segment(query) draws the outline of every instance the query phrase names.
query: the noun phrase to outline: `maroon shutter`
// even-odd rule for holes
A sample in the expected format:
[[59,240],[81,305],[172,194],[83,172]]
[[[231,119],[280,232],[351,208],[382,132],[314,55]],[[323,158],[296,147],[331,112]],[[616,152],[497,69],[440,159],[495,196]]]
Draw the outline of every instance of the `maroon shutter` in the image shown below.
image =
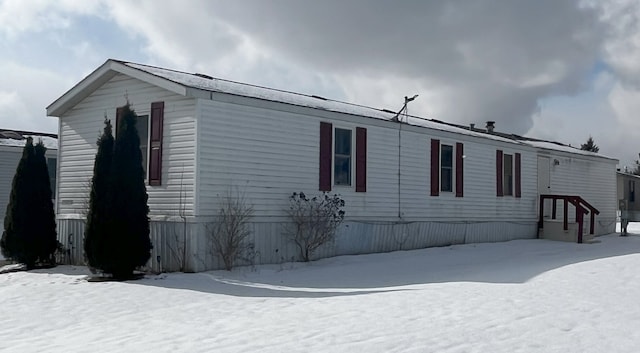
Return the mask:
[[455,181],[456,189],[456,197],[463,197],[463,143],[456,143],[456,160],[455,164],[456,172],[456,183]]
[[520,199],[521,195],[521,154],[519,153],[515,153],[515,197]]
[[319,191],[331,191],[331,179],[332,146],[332,123],[320,122],[320,133],[319,156]]
[[356,192],[366,192],[367,172],[367,128],[356,127]]
[[499,197],[504,196],[503,187],[503,151],[501,150],[497,150],[496,153],[496,184],[497,196]]
[[440,160],[440,141],[436,139],[432,139],[431,142],[431,191],[430,196],[438,196],[440,187],[439,183],[440,163],[439,158]]
[[162,151],[163,129],[164,107],[164,102],[153,102],[151,105],[150,132],[150,149],[148,169],[149,171],[149,185],[156,186],[161,185],[162,163]]
[[116,110],[116,114],[115,125],[114,129],[116,137],[117,137],[118,133],[118,130],[123,117],[123,113],[124,107],[118,107]]

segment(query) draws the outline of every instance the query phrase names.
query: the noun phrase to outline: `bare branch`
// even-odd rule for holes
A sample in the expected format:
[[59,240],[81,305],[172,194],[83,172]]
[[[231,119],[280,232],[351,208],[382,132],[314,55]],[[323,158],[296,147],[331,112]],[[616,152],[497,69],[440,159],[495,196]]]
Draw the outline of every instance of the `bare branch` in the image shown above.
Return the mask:
[[213,253],[221,257],[226,270],[231,270],[237,260],[243,258],[246,252],[251,252],[255,253],[253,244],[248,244],[246,241],[251,232],[247,225],[253,215],[253,207],[247,203],[244,193],[237,192],[237,190],[233,193],[229,191],[221,200],[221,207],[217,217],[208,229],[208,233],[209,239]]
[[338,195],[330,195],[326,192],[322,195],[309,198],[302,192],[298,193],[294,192],[290,197],[290,206],[287,212],[292,222],[285,227],[285,232],[296,245],[299,249],[301,258],[305,261],[309,261],[313,252],[322,245],[333,240],[337,229],[344,219],[345,212],[342,209],[345,204],[344,200]]

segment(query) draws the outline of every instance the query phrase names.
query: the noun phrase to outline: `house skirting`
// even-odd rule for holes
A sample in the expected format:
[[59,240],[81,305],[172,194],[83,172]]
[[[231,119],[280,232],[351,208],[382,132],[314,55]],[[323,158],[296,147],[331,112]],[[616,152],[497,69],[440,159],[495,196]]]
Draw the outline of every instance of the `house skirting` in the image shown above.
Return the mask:
[[[536,238],[537,230],[537,221],[452,222],[428,221],[402,222],[371,222],[349,221],[342,224],[333,241],[318,248],[311,258],[317,259],[335,256],[385,252],[416,249],[457,244],[504,241]],[[146,269],[153,272],[174,271],[196,272],[223,268],[222,259],[211,251],[211,243],[207,237],[210,227],[207,222],[186,221],[151,221],[151,239],[153,244],[152,255]],[[284,222],[255,222],[248,224],[251,230],[242,259],[236,265],[275,264],[300,260],[299,250],[284,232]],[[84,219],[58,219],[58,238],[66,250],[61,260],[66,264],[85,265],[83,249]]]

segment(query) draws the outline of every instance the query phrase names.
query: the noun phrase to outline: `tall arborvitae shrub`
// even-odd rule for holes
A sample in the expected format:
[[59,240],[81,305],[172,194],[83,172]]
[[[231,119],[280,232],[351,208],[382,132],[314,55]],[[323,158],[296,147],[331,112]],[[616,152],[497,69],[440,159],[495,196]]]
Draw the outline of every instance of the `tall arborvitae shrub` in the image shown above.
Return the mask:
[[105,267],[110,256],[106,251],[105,244],[105,238],[109,236],[108,229],[110,223],[108,217],[110,216],[108,203],[109,187],[109,180],[111,173],[111,167],[113,158],[114,140],[111,122],[105,117],[103,132],[97,141],[98,150],[94,162],[93,176],[91,182],[91,186],[88,211],[84,237],[84,250],[86,260],[90,268],[101,269]]
[[11,193],[4,220],[4,229],[0,243],[0,248],[4,256],[9,259],[26,264],[28,269],[33,268],[37,262],[51,264],[57,243],[56,239],[55,220],[51,195],[51,190],[45,157],[46,149],[41,142],[34,147],[32,138],[28,138],[24,147],[22,156],[13,179]]
[[105,272],[119,278],[126,278],[130,276],[135,268],[145,265],[150,258],[151,248],[149,221],[148,197],[145,185],[145,175],[143,170],[139,136],[136,127],[137,116],[128,103],[123,109],[121,122],[119,124],[115,141],[114,152],[111,168],[110,185],[110,190],[108,194],[109,224],[105,230],[109,232],[104,247],[109,256],[102,265],[101,269]]
[[32,166],[35,152],[32,139],[28,138],[24,147],[23,152],[13,179],[9,202],[6,211],[4,221],[4,229],[2,237],[0,241],[0,247],[4,257],[18,262],[26,263],[28,267],[33,267],[35,263],[35,257],[27,252],[27,244],[29,244],[33,223],[30,218],[31,215],[29,207],[32,200],[31,186],[33,182]]
[[34,171],[34,176],[35,200],[31,206],[33,216],[32,221],[34,224],[34,237],[36,241],[33,245],[38,261],[44,264],[55,264],[54,255],[57,248],[57,239],[55,215],[53,201],[51,184],[47,164],[46,153],[47,149],[41,140],[34,147],[35,152],[33,165]]

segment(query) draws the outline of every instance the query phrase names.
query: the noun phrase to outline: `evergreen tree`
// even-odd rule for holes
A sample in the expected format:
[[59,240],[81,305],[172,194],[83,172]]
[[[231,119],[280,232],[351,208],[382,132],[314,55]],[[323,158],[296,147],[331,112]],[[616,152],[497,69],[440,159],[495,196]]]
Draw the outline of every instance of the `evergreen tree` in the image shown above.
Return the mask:
[[35,258],[29,256],[26,249],[31,231],[32,222],[29,218],[30,214],[29,205],[31,201],[31,190],[30,186],[32,183],[30,169],[33,159],[35,153],[32,139],[28,138],[24,147],[22,155],[12,182],[12,186],[9,203],[6,210],[4,221],[4,229],[0,243],[0,248],[4,257],[16,261],[27,264],[28,267],[33,267],[35,263]]
[[94,162],[93,176],[91,182],[91,186],[88,211],[84,237],[84,249],[86,260],[90,268],[96,268],[101,269],[105,267],[106,262],[110,255],[106,252],[105,245],[105,239],[108,235],[107,231],[109,223],[108,217],[110,216],[108,204],[109,182],[113,157],[114,140],[111,122],[105,117],[103,132],[97,141],[98,150]]
[[46,149],[41,142],[34,147],[32,138],[29,137],[26,142],[22,156],[13,179],[9,203],[7,207],[4,222],[4,229],[0,243],[0,248],[5,257],[25,264],[29,270],[34,267],[37,262],[48,263],[52,262],[57,243],[55,227],[55,219],[51,197],[51,190],[45,157]]
[[33,216],[31,221],[33,222],[35,243],[33,245],[37,258],[39,262],[53,265],[55,262],[54,256],[57,246],[57,237],[55,215],[53,203],[52,191],[47,164],[46,153],[47,149],[41,139],[34,147],[35,154],[33,167],[34,169],[34,201],[31,206]]
[[580,149],[582,150],[589,151],[596,153],[600,152],[599,151],[599,147],[595,144],[593,139],[590,135],[586,143],[582,144]]
[[126,278],[130,276],[135,268],[146,264],[150,257],[151,243],[149,236],[150,231],[148,214],[149,208],[147,203],[148,197],[144,180],[145,176],[142,164],[142,156],[140,148],[140,142],[136,126],[137,116],[128,104],[124,107],[115,142],[108,197],[109,216],[107,218],[110,224],[105,231],[109,232],[103,249],[109,254],[109,258],[102,265],[101,269],[117,278]]

